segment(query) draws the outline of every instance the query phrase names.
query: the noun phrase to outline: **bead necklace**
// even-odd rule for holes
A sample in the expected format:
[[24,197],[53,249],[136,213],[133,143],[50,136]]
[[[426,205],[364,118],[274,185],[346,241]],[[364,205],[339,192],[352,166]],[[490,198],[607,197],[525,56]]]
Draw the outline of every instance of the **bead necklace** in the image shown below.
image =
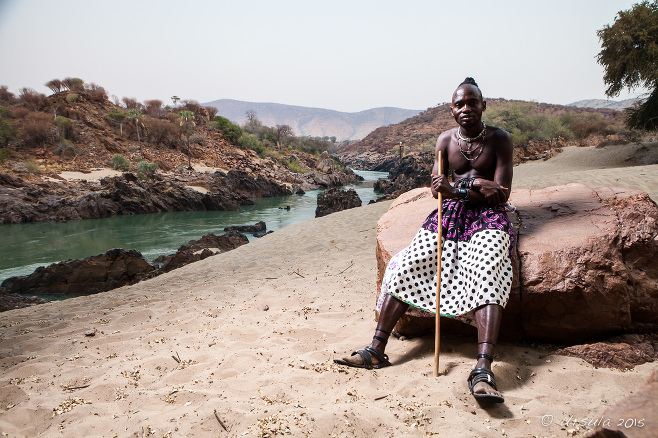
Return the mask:
[[[486,125],[483,121],[483,128],[481,132],[476,136],[472,138],[464,137],[461,133],[461,127],[458,128],[458,146],[461,153],[466,160],[473,162],[478,159],[482,152],[483,148],[483,144],[486,133]],[[462,148],[462,140],[470,145],[465,148]],[[474,147],[470,144],[478,140],[480,138],[480,142]],[[473,158],[469,157],[479,149],[478,155]]]
[[486,125],[483,121],[482,124],[482,129],[480,133],[476,136],[471,138],[463,136],[461,133],[461,125],[458,129],[458,137],[459,139],[469,143],[472,143],[477,140],[484,137],[486,134]]

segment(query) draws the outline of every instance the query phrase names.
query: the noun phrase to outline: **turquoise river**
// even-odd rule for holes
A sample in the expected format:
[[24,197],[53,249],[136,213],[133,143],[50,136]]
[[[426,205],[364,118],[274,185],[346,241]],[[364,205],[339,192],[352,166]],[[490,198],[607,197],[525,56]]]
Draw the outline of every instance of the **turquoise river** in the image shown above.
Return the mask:
[[[81,258],[101,254],[112,248],[138,249],[148,261],[162,255],[174,253],[180,246],[209,233],[222,234],[225,227],[237,225],[251,225],[259,221],[266,222],[267,230],[275,231],[294,224],[314,218],[318,191],[310,191],[303,195],[256,199],[254,205],[242,207],[242,211],[214,211],[172,212],[151,214],[116,216],[100,219],[83,220],[60,223],[46,223],[2,225],[0,229],[0,283],[9,277],[30,274],[38,267],[65,260]],[[343,188],[354,188],[360,196],[363,205],[378,197],[372,187],[377,178],[386,178],[388,173],[360,171],[365,181]],[[248,235],[252,241],[254,236]]]

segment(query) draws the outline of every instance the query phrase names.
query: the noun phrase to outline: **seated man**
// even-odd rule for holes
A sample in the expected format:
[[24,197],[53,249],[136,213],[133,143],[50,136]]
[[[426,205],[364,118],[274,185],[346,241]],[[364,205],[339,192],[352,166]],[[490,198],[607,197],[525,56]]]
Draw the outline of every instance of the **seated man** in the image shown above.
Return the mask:
[[[497,390],[491,367],[503,309],[509,297],[513,277],[511,261],[513,230],[505,210],[512,183],[512,140],[506,131],[482,123],[482,113],[487,108],[480,89],[472,78],[467,78],[453,93],[451,111],[459,126],[441,134],[437,140],[435,161],[433,166],[431,189],[435,198],[441,193],[444,199],[442,205],[442,236],[440,313],[444,316],[457,318],[478,328],[478,350],[476,367],[468,377],[469,388],[474,397],[483,401],[504,402],[503,397]],[[399,318],[407,311],[420,316],[431,316],[435,315],[438,214],[436,209],[427,218],[409,246],[394,256],[389,263],[384,277],[378,306],[380,314],[374,337],[370,345],[342,359],[335,359],[336,363],[359,368],[380,368],[391,365],[385,352],[387,340]],[[451,186],[447,177],[449,167],[452,171],[455,182]],[[441,154],[443,174],[439,174],[439,150]]]

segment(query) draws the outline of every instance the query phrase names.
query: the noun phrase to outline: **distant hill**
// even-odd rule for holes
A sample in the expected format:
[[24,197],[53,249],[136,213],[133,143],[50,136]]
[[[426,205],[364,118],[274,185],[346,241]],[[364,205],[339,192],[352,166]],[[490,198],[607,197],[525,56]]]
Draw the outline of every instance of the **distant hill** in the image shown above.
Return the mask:
[[604,99],[596,99],[582,100],[568,104],[567,106],[587,108],[604,109],[622,110],[626,108],[631,107],[637,103],[641,101],[641,99],[627,99],[619,101],[608,100]]
[[258,118],[264,125],[273,126],[280,124],[286,124],[292,127],[294,134],[299,136],[330,137],[335,136],[338,141],[347,140],[360,140],[374,130],[380,127],[401,122],[420,113],[422,111],[390,107],[375,108],[353,113],[342,112],[333,110],[272,103],[247,102],[229,99],[221,99],[202,104],[206,106],[216,107],[219,115],[227,118],[233,122],[242,125],[246,120],[246,111],[251,110],[256,112]]

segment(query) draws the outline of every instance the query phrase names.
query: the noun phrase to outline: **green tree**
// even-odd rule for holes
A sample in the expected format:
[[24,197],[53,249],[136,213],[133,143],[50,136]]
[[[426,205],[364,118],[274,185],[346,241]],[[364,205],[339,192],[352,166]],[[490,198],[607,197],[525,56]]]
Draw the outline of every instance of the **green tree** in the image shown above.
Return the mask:
[[196,126],[194,119],[194,112],[185,110],[179,112],[180,120],[180,125],[182,129],[182,133],[186,136],[187,149],[188,157],[188,169],[192,169],[191,162],[191,155],[190,136],[194,133]]
[[124,111],[118,110],[112,110],[107,114],[106,118],[112,122],[119,124],[121,136],[123,136],[123,126],[125,122],[128,118],[128,113]]
[[605,26],[597,32],[602,48],[598,55],[597,60],[605,69],[604,81],[607,86],[606,95],[613,97],[618,95],[623,88],[633,89],[641,87],[650,90],[648,98],[641,104],[628,111],[627,125],[632,128],[653,130],[658,129],[658,0],[649,1],[645,0],[635,5],[629,10],[618,12],[614,24]]

